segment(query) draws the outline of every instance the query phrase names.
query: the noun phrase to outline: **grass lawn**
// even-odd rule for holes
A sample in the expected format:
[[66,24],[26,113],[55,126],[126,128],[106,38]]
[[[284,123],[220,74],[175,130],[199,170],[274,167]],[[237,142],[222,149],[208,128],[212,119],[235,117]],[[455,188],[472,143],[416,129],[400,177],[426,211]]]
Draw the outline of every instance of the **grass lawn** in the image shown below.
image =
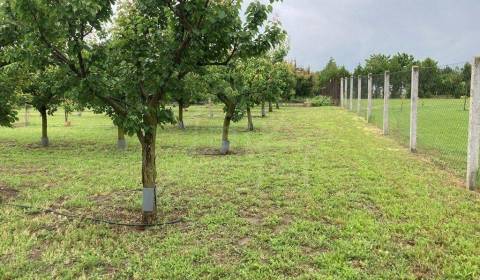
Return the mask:
[[[466,110],[464,110],[464,99],[421,99],[418,104],[417,147],[419,152],[427,155],[437,163],[462,177],[466,176],[467,152],[468,133],[469,103],[467,103]],[[390,135],[405,146],[409,147],[410,119],[410,100],[392,99],[389,103],[389,121]],[[383,99],[375,99],[373,102],[372,117],[371,122],[381,129],[383,126]],[[362,108],[360,115],[365,118],[366,114],[367,100],[362,100],[361,104]]]
[[122,279],[386,279],[480,279],[480,200],[477,194],[461,189],[462,179],[419,155],[413,155],[391,138],[381,136],[379,130],[340,108],[282,108],[265,118],[254,117],[255,133],[246,132],[246,121],[235,124],[231,132],[231,144],[235,154],[223,157],[215,155],[221,141],[222,109],[216,108],[214,119],[209,119],[206,107],[193,107],[186,114],[187,131],[182,131],[170,126],[158,133],[157,160],[161,221],[183,218],[183,223],[141,231],[134,228],[117,227],[73,220],[50,214],[41,214],[8,206],[4,202],[52,208],[80,215],[138,223],[141,208],[140,147],[135,138],[128,138],[128,151],[120,152],[115,149],[116,131],[108,118],[87,113],[71,117],[72,127],[64,127],[61,113],[50,119],[50,148],[40,148],[40,117],[31,117],[31,126],[12,129],[0,128],[0,193],[2,200],[0,219],[0,279],[45,279],[113,278]]

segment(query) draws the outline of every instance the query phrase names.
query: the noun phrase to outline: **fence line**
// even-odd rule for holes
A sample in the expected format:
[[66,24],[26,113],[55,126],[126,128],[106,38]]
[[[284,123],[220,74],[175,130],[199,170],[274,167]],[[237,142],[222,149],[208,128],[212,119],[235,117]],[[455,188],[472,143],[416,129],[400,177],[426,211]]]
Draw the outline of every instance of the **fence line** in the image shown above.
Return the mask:
[[[415,66],[410,69],[400,71],[345,77],[338,80],[339,86],[338,96],[342,101],[339,106],[358,115],[383,130],[383,134],[395,138],[410,149],[412,153],[419,152],[429,155],[435,163],[440,164],[459,175],[466,174],[466,186],[470,189],[475,189],[478,182],[478,176],[480,149],[480,57],[475,57],[470,74],[466,62],[461,69],[460,63],[432,67],[428,66],[424,67]],[[467,102],[470,95],[470,107]]]

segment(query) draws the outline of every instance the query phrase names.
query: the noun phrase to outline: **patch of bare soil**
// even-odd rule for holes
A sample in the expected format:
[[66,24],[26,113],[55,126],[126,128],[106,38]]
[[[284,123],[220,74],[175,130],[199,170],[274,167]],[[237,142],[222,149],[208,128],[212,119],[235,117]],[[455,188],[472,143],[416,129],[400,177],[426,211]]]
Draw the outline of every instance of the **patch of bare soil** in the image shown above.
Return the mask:
[[55,141],[54,138],[47,147],[42,146],[39,141],[26,144],[23,145],[23,148],[31,150],[35,150],[56,151],[60,150],[67,151],[78,151],[79,148],[83,150],[90,151],[109,150],[116,149],[116,146],[112,144],[100,143],[95,141],[83,140],[74,141],[68,140]]
[[35,248],[31,250],[29,254],[29,259],[32,261],[40,260],[42,255],[42,250],[39,248]]
[[200,147],[195,149],[190,152],[194,155],[201,156],[214,156],[243,155],[247,154],[249,152],[245,149],[241,148],[231,149],[227,155],[222,154],[219,149],[212,148],[208,147]]
[[245,238],[241,238],[238,242],[238,245],[242,246],[246,246],[251,242],[251,238],[247,237],[243,237]]
[[362,260],[355,259],[350,261],[350,265],[354,268],[359,269],[364,269],[366,265]]
[[[49,208],[55,211],[53,215],[65,216],[70,219],[84,220],[88,222],[105,224],[118,225],[117,231],[124,231],[129,229],[134,230],[138,230],[141,228],[133,226],[141,223],[141,209],[127,205],[132,205],[131,200],[135,200],[138,195],[138,191],[125,190],[106,194],[98,194],[90,196],[87,200],[93,201],[95,205],[87,208],[85,207],[65,207],[65,203],[68,201],[69,197],[61,197],[54,202]],[[159,218],[157,223],[169,223],[173,221],[179,221],[184,219],[187,215],[186,211],[179,208],[175,208],[167,213],[161,211],[157,214]],[[130,228],[123,225],[133,225]]]
[[43,146],[39,143],[30,143],[25,145],[24,147],[27,149],[33,150],[44,149],[66,150],[68,150],[74,148],[74,145],[70,143],[66,142],[61,142],[63,143],[54,143],[56,144],[50,143],[48,147]]
[[9,187],[1,183],[0,184],[0,202],[11,200],[15,198],[19,195],[19,191],[15,189]]
[[0,141],[0,146],[7,148],[10,148],[15,147],[19,144],[16,141],[12,140],[7,140],[9,141]]
[[415,264],[413,268],[412,269],[413,274],[415,275],[416,279],[433,279],[433,274],[430,268],[424,266],[420,264]]
[[288,215],[284,215],[281,219],[280,223],[278,223],[273,230],[273,231],[275,234],[279,234],[283,232],[283,231],[287,229],[287,227],[291,224],[293,220],[292,216]]
[[212,251],[211,254],[216,264],[225,265],[237,265],[239,264],[241,260],[241,256],[239,253],[238,248],[228,247],[229,248],[220,247],[222,248],[217,248]]
[[256,225],[258,226],[263,224],[263,216],[262,218],[261,214],[257,213],[247,210],[240,210],[239,216],[252,225]]
[[88,197],[88,201],[94,202],[94,206],[87,208],[81,208],[75,209],[76,214],[90,218],[112,221],[123,223],[138,223],[139,215],[140,211],[126,206],[127,205],[138,196],[137,192],[131,191],[120,191],[106,194],[96,194]]
[[6,168],[0,168],[0,172],[9,172],[13,173],[17,175],[26,175],[39,174],[43,173],[44,174],[48,174],[48,172],[46,168],[41,168],[33,166],[23,165],[15,165],[17,166]]

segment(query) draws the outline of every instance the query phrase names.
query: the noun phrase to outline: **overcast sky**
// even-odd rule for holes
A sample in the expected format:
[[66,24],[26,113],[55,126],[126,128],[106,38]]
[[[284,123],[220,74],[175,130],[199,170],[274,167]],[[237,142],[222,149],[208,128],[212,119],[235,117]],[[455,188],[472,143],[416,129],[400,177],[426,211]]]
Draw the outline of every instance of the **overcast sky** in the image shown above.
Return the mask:
[[439,60],[440,64],[447,64],[468,61],[475,55],[480,55],[480,0],[285,0],[280,4],[276,4],[274,14],[279,17],[290,38],[290,58],[296,58],[298,65],[311,66],[313,70],[319,70],[324,66],[330,57],[334,57],[338,64],[346,66],[350,70],[373,53],[394,54],[398,52],[405,52],[410,53],[419,58],[431,57]]

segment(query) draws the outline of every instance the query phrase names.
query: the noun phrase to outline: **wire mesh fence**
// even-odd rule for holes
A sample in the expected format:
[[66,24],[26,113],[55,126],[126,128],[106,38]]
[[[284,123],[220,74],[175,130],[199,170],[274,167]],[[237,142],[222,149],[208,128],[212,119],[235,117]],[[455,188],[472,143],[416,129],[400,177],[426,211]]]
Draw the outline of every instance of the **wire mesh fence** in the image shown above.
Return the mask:
[[438,70],[426,67],[420,67],[420,73],[418,115],[417,141],[419,150],[430,154],[436,162],[452,169],[461,174],[466,171],[467,155],[468,130],[469,108],[468,98],[469,94],[469,77],[462,77],[462,71],[465,64],[456,64],[452,65],[446,65],[438,68]]
[[390,89],[388,127],[388,134],[397,139],[404,145],[409,145],[410,127],[410,116],[411,106],[409,96],[410,98],[411,76],[411,70],[396,72],[390,74]]
[[[467,63],[458,63],[441,66],[432,66],[424,65],[419,68],[418,98],[417,107],[416,151],[428,155],[435,162],[461,176],[465,174],[467,167],[467,153],[468,137],[470,81],[471,65]],[[371,75],[372,89],[372,107],[369,122],[379,128],[405,146],[410,144],[411,115],[412,69],[406,69],[401,71],[389,73],[388,88],[385,87],[385,73]],[[363,118],[367,119],[368,102],[368,76],[362,76],[352,79],[348,78],[348,96],[347,109],[356,113]],[[385,88],[389,99],[384,100]],[[385,101],[388,108],[385,113]],[[355,96],[350,99],[351,92]],[[361,90],[359,95],[358,90],[359,86]]]
[[372,110],[370,120],[370,122],[380,128],[383,128],[383,115],[384,99],[383,95],[384,87],[384,74],[373,74],[372,77]]
[[361,87],[360,95],[359,96],[357,92],[357,97],[359,97],[359,107],[357,113],[362,117],[366,119],[367,117],[368,96],[368,77],[366,76],[359,76]]

